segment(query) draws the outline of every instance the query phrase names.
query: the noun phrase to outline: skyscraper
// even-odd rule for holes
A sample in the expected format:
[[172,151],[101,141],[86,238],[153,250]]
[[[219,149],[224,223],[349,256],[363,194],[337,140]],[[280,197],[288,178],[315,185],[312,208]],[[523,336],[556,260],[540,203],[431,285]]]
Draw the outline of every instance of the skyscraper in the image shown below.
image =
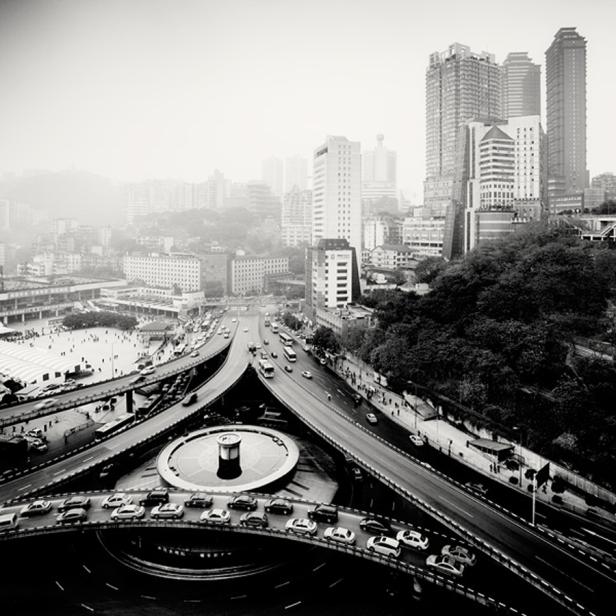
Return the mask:
[[283,164],[281,159],[275,157],[271,157],[263,161],[262,166],[262,181],[269,186],[273,194],[278,197],[281,197],[283,193]]
[[365,207],[386,198],[397,199],[396,181],[397,167],[397,156],[395,151],[388,150],[383,144],[384,136],[380,133],[377,137],[377,143],[374,149],[366,151],[362,154],[362,201]]
[[431,54],[426,75],[426,180],[424,186],[424,203],[431,215],[444,216],[452,200],[455,162],[460,132],[465,123],[471,120],[496,120],[502,117],[501,99],[502,69],[495,61],[494,55],[486,52],[474,53],[468,47],[455,42],[444,52]]
[[522,116],[541,115],[540,93],[541,67],[530,59],[527,52],[513,52],[508,54],[503,64],[502,95],[502,114],[504,119]]
[[588,174],[586,156],[586,39],[579,35],[574,27],[560,28],[546,53],[546,98],[548,157],[548,187],[549,197],[582,192],[588,185]]
[[282,243],[286,246],[299,246],[303,244],[310,244],[311,240],[312,220],[312,191],[308,190],[299,190],[297,186],[285,194],[282,206],[281,219],[281,235]]
[[307,172],[308,164],[306,159],[299,156],[294,156],[292,157],[288,157],[285,162],[285,175],[284,182],[286,194],[296,188],[300,191],[306,190],[307,186]]
[[313,168],[312,242],[314,246],[322,239],[346,239],[359,257],[362,244],[361,177],[360,143],[349,141],[346,137],[328,136],[324,144],[315,150]]

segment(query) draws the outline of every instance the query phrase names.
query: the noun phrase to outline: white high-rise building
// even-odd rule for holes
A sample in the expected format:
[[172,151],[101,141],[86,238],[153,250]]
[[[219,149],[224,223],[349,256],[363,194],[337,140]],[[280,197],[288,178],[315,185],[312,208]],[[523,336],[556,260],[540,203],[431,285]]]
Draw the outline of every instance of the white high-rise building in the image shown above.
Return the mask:
[[263,161],[262,166],[262,181],[269,186],[273,194],[278,197],[282,196],[283,192],[283,164],[281,159],[275,157],[271,157]]
[[295,156],[291,157],[288,157],[285,162],[285,178],[284,176],[285,194],[296,188],[300,191],[306,190],[308,186],[308,163],[306,159],[299,156]]
[[285,194],[282,206],[281,219],[281,237],[282,243],[286,246],[299,246],[305,244],[310,245],[311,241],[312,221],[312,191],[308,190],[299,190],[297,187]]
[[362,243],[361,171],[360,143],[350,141],[344,136],[328,136],[325,142],[314,152],[313,171],[312,241],[314,246],[322,239],[346,239],[351,247],[355,249],[359,265]]

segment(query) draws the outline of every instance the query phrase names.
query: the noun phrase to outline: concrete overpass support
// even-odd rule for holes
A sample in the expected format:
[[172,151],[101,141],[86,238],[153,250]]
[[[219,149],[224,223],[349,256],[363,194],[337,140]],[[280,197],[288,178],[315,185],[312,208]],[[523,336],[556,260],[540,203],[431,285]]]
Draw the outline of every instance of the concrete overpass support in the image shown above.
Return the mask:
[[132,390],[128,390],[125,395],[126,399],[126,412],[128,413],[132,413],[134,412],[133,407],[133,399]]

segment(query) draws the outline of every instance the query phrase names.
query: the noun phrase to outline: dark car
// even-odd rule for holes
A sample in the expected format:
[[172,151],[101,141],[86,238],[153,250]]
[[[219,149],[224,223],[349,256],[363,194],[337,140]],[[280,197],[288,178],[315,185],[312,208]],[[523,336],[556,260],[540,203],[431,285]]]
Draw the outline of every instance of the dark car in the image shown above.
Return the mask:
[[140,505],[145,506],[151,506],[155,505],[162,504],[169,502],[169,496],[167,488],[156,488],[152,490],[144,497],[139,501]]
[[196,492],[191,495],[184,503],[186,507],[193,508],[199,508],[204,509],[212,506],[213,502],[213,497],[205,493],[200,492]]
[[375,535],[387,535],[393,532],[391,527],[388,522],[384,520],[372,517],[365,517],[360,522],[360,527],[363,531],[371,533]]
[[259,528],[266,528],[268,525],[268,519],[267,514],[264,513],[251,511],[243,514],[240,519],[240,525],[248,527]]
[[79,508],[84,509],[89,509],[91,504],[90,502],[90,498],[85,496],[76,495],[68,498],[63,501],[58,507],[58,511],[62,512],[71,509]]
[[289,365],[285,365],[284,367],[285,371],[289,373],[293,372],[293,368]]
[[280,498],[272,498],[266,502],[264,508],[266,512],[271,513],[277,514],[290,515],[293,511],[293,504],[284,499]]
[[253,497],[249,495],[241,494],[233,497],[228,503],[228,509],[238,509],[248,511],[253,511],[257,509],[258,505],[258,501]]
[[277,358],[278,356],[279,355],[275,352],[273,350],[270,354],[272,358]]
[[308,512],[308,517],[312,520],[319,522],[334,523],[338,521],[338,515],[337,508],[331,505],[319,504],[312,510]]

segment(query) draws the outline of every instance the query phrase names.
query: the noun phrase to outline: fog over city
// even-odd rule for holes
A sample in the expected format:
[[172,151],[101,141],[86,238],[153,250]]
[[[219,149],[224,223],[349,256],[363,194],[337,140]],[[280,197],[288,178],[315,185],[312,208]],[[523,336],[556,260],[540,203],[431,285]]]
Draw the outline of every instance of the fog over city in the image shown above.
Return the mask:
[[387,0],[0,0],[0,563],[0,611],[10,616],[438,616],[613,616],[616,591],[616,73],[615,0],[522,0],[510,3]]

